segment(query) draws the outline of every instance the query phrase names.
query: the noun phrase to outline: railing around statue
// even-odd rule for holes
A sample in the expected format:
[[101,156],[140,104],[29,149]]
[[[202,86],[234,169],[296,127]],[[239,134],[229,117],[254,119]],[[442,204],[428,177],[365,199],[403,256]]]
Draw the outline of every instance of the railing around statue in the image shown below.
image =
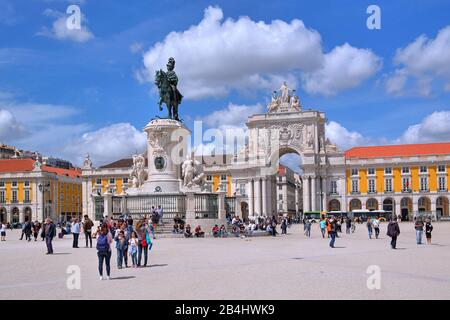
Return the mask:
[[218,219],[218,194],[195,194],[195,219]]
[[140,195],[138,196],[127,196],[126,199],[127,213],[132,219],[151,218],[152,208],[158,209],[159,204],[163,210],[163,219],[165,220],[174,219],[177,215],[184,220],[186,216],[186,195]]
[[115,219],[123,215],[122,208],[122,197],[112,197],[112,210],[114,219]]
[[94,196],[94,201],[95,219],[96,221],[100,221],[103,217],[104,211],[104,201],[102,197],[98,196],[96,196],[95,198]]
[[232,217],[235,215],[236,201],[236,197],[225,197],[225,209],[226,213],[231,215]]

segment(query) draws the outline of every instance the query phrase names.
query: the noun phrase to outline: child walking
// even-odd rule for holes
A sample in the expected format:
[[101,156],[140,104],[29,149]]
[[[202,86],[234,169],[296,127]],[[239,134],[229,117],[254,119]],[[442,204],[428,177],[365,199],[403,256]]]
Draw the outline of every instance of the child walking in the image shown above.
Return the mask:
[[129,249],[130,255],[132,259],[132,267],[135,268],[137,267],[137,259],[138,243],[137,234],[134,230],[129,241]]

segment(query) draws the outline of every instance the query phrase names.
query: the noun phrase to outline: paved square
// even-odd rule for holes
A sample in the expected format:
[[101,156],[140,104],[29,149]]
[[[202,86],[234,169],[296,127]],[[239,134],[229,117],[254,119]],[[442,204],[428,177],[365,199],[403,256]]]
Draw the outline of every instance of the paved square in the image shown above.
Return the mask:
[[[390,250],[384,222],[381,232],[381,239],[368,240],[365,225],[358,225],[355,234],[341,234],[336,243],[337,249],[328,248],[327,240],[322,239],[317,224],[313,226],[312,239],[305,239],[302,225],[293,225],[286,236],[243,239],[238,238],[216,239],[178,239],[168,238],[156,240],[149,256],[150,268],[117,270],[115,249],[112,258],[112,280],[100,281],[98,276],[96,250],[84,248],[84,238],[80,240],[81,249],[71,249],[71,238],[54,240],[55,256],[45,256],[45,243],[40,241],[28,243],[18,240],[20,234],[18,230],[7,233],[7,242],[0,242],[0,299],[128,299],[131,295],[137,299],[387,299],[450,299],[450,293],[450,223],[434,223],[433,245],[416,245],[414,229],[412,223],[400,223],[401,233],[398,242],[398,250]],[[69,265],[78,265],[81,271],[81,290],[68,290],[66,284],[68,276],[66,272]],[[368,290],[366,283],[369,276],[366,272],[370,264],[381,267],[381,290]]]

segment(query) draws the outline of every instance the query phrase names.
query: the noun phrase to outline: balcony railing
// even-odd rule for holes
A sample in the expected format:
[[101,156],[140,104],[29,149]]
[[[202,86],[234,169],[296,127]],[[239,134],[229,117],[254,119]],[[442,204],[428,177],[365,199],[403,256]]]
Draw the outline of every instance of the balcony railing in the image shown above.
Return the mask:
[[404,189],[403,188],[402,193],[412,193],[412,190],[410,189]]

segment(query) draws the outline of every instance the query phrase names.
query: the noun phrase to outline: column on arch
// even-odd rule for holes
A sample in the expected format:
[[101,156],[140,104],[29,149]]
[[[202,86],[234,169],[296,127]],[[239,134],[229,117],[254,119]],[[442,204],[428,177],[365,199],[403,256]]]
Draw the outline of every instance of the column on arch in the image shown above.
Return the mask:
[[268,215],[268,210],[267,212],[268,205],[267,186],[268,181],[267,177],[262,177],[261,182],[262,180],[262,215]]
[[302,180],[303,202],[303,213],[307,211],[311,211],[310,204],[310,194],[309,177],[305,176],[304,175]]
[[316,211],[317,209],[317,200],[316,183],[316,176],[312,176],[311,179],[311,194],[312,198],[311,205],[311,211]]
[[325,176],[322,176],[321,183],[321,190],[322,196],[321,194],[322,200],[321,198],[322,204],[322,210],[326,211],[328,209],[327,206],[327,181]]
[[261,180],[262,179],[258,178],[253,182],[255,183],[254,190],[255,193],[254,198],[255,204],[255,208],[254,210],[257,215],[262,215],[261,208]]
[[248,202],[249,213],[248,211],[249,216],[253,216],[254,214],[254,196],[253,183],[253,179],[249,179],[247,185],[248,183],[248,188],[249,192],[248,197]]

